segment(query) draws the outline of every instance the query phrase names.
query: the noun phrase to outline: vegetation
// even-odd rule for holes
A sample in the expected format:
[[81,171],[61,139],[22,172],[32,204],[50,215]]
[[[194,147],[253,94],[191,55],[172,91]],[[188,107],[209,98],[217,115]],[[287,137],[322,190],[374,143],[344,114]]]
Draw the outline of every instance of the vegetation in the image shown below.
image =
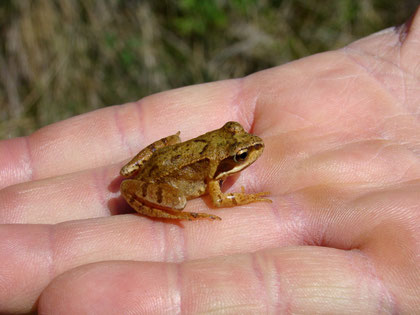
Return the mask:
[[0,27],[2,39],[0,43],[0,139],[29,134],[40,127],[65,118],[101,107],[133,101],[150,94],[164,90],[192,84],[242,76],[318,52],[339,48],[357,39],[387,27],[403,23],[415,10],[418,1],[366,0],[362,1],[344,0],[335,1],[273,0],[191,0],[167,1],[80,0],[76,1],[58,0],[1,0],[0,5]]

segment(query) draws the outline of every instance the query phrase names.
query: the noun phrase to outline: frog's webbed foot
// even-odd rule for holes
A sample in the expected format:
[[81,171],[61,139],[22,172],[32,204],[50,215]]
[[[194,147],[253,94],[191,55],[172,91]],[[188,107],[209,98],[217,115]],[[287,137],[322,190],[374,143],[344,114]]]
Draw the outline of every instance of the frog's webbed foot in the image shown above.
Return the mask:
[[213,204],[218,207],[230,207],[247,204],[255,202],[272,202],[272,200],[262,197],[269,195],[269,192],[262,192],[251,194],[246,194],[244,189],[245,188],[241,187],[241,193],[222,193],[219,182],[217,181],[210,181],[208,186],[208,190],[210,195],[212,199]]
[[124,165],[120,171],[120,174],[125,177],[129,177],[132,176],[139,171],[139,170],[144,164],[153,154],[156,150],[166,146],[175,144],[181,142],[179,135],[180,131],[175,134],[161,139],[154,142],[146,147],[142,150],[130,161],[125,165]]

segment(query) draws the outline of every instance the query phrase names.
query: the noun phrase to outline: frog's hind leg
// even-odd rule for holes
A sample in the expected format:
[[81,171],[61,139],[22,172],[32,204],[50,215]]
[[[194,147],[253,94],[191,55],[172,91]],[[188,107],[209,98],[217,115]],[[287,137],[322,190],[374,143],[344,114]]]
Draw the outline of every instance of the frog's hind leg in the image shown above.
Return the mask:
[[150,217],[170,219],[192,220],[204,219],[217,220],[221,220],[221,218],[217,216],[204,213],[184,212],[179,212],[175,211],[170,213],[165,210],[150,207],[142,204],[135,200],[133,201],[138,205],[133,206],[140,214],[145,215]]
[[138,180],[133,180],[129,179],[122,182],[121,187],[121,194],[134,209],[141,214],[152,217],[175,219],[184,219],[191,220],[202,219],[221,220],[218,216],[203,213],[185,212],[181,212],[184,208],[186,204],[186,197],[176,188],[164,183],[157,184],[145,182]]
[[120,174],[125,177],[129,177],[134,175],[144,164],[153,154],[157,149],[170,145],[178,143],[181,141],[179,136],[180,132],[177,132],[176,134],[161,139],[156,141],[149,145],[138,153],[134,158],[121,168]]
[[155,207],[172,210],[170,209],[181,211],[185,206],[187,201],[184,195],[176,188],[165,183],[151,183],[136,179],[127,179],[122,182],[120,188],[121,194],[130,204],[129,200],[132,199],[136,200],[150,207]]

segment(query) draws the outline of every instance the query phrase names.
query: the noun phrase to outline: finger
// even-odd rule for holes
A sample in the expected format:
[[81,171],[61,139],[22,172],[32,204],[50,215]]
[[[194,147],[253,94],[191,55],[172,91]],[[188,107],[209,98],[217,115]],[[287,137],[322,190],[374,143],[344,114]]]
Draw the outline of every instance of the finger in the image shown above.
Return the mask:
[[409,274],[409,281],[420,282],[420,265],[416,240],[420,238],[418,226],[420,215],[419,183],[410,183],[390,190],[361,192],[356,199],[347,200],[345,194],[337,194],[338,188],[314,187],[286,197],[274,203],[278,205],[278,212],[266,207],[272,204],[262,203],[260,209],[243,213],[244,209],[251,210],[257,208],[245,207],[222,210],[222,222],[186,222],[182,226],[142,219],[133,215],[125,215],[63,223],[54,227],[46,225],[3,225],[0,229],[0,261],[7,261],[0,270],[0,278],[4,284],[0,289],[0,301],[35,301],[47,282],[59,274],[81,265],[110,260],[125,260],[177,262],[256,251],[266,248],[282,247],[294,245],[317,245],[361,252],[373,260],[381,278],[397,285],[395,276],[402,272]]
[[229,119],[239,119],[243,120],[250,115],[240,117],[242,112],[249,114],[252,110],[252,103],[244,102],[238,94],[240,90],[240,80],[230,80],[183,88],[158,94],[145,98],[138,102],[119,106],[109,107],[65,120],[43,128],[28,137],[4,141],[0,142],[0,188],[24,181],[40,179],[114,163],[132,157],[143,147],[151,142],[179,131],[184,139],[219,127]]
[[[28,224],[53,224],[73,220],[100,217],[124,213],[135,212],[123,199],[120,195],[120,184],[122,180],[118,173],[122,163],[109,166],[98,168],[27,183],[23,183],[7,187],[0,191],[0,198],[2,202],[0,214],[0,223],[7,224],[15,223]],[[267,189],[268,182],[262,179],[266,168],[262,162],[248,168],[245,175],[240,177],[234,185],[244,184],[249,191],[254,190],[262,191]],[[200,212],[215,212],[214,208],[209,210],[202,198],[188,202],[185,211]]]
[[[385,141],[365,141],[341,145],[333,149],[315,150],[313,146],[317,144],[321,146],[324,140],[312,139],[304,152],[300,142],[283,147],[282,136],[266,138],[266,151],[258,161],[242,172],[230,191],[239,191],[241,185],[247,186],[247,193],[267,191],[271,192],[270,198],[284,194],[290,194],[306,188],[319,185],[340,186],[344,192],[348,189],[350,194],[349,199],[353,197],[353,191],[359,189],[363,192],[367,187],[371,190],[414,180],[420,178],[420,166],[417,156],[403,145],[392,145]],[[52,178],[10,186],[0,191],[1,208],[0,215],[0,223],[37,223],[52,224],[72,220],[100,217],[134,211],[120,198],[119,187],[122,180],[118,173],[123,163],[106,166]],[[208,212],[219,216],[219,210],[211,210],[201,200],[188,201],[185,211]],[[261,206],[256,204],[257,210]],[[228,214],[235,213],[229,210]]]
[[42,226],[35,225],[27,226],[0,225],[0,257],[1,262],[0,275],[0,313],[6,314],[17,313],[22,314],[33,310],[38,295],[48,284],[51,280],[54,274],[51,250],[51,240],[48,235],[49,230]]
[[132,211],[120,197],[119,187],[122,179],[118,173],[123,163],[121,163],[108,166],[35,181],[28,182],[10,186],[0,190],[0,200],[2,200],[0,215],[0,222],[4,224],[18,223],[25,224],[52,224],[72,220],[100,217]]
[[[212,222],[187,222],[181,225],[157,222],[132,215],[119,215],[110,217],[62,223],[56,226],[44,225],[0,225],[0,260],[4,262],[0,271],[0,301],[5,301],[0,307],[0,313],[28,311],[38,298],[40,293],[54,277],[72,268],[93,262],[118,259],[148,261],[182,261],[204,256],[243,250],[247,247],[252,248],[259,248],[268,242],[274,246],[280,243],[280,239],[274,238],[270,231],[263,229],[249,241],[249,230],[246,226],[245,218],[219,221],[223,225],[211,226]],[[284,235],[282,242],[289,243],[291,238]],[[236,242],[230,241],[237,238],[241,238]],[[265,223],[271,218],[265,218]]]
[[292,313],[313,314],[344,313],[349,314],[392,313],[397,310],[402,313],[412,313],[419,304],[419,298],[409,299],[410,290],[416,289],[416,283],[407,279],[409,285],[399,288],[391,287],[379,277],[371,260],[358,251],[348,251],[326,248],[308,247],[290,248],[263,251],[250,255],[224,257],[174,264],[165,264],[117,261],[90,265],[72,270],[54,280],[42,294],[39,303],[39,312],[45,314],[54,312],[75,314],[90,313],[100,314],[109,313],[181,313],[194,314],[211,312],[216,313],[250,313],[257,314]]

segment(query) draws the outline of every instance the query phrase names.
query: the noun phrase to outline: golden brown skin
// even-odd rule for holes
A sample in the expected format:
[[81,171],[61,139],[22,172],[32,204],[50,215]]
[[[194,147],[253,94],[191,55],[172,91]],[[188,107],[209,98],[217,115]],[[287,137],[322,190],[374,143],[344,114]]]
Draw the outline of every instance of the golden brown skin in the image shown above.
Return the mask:
[[126,177],[135,177],[123,181],[120,188],[122,196],[139,213],[151,217],[194,220],[201,219],[221,220],[220,217],[204,213],[182,212],[185,207],[187,200],[209,193],[214,205],[218,207],[229,207],[261,201],[271,202],[271,199],[262,198],[270,193],[266,192],[246,194],[243,188],[241,193],[221,193],[220,183],[228,176],[243,170],[254,162],[263,152],[264,144],[261,138],[246,132],[238,122],[228,122],[221,128],[184,142],[180,140],[179,133],[154,142],[141,151],[121,169],[120,174]]

